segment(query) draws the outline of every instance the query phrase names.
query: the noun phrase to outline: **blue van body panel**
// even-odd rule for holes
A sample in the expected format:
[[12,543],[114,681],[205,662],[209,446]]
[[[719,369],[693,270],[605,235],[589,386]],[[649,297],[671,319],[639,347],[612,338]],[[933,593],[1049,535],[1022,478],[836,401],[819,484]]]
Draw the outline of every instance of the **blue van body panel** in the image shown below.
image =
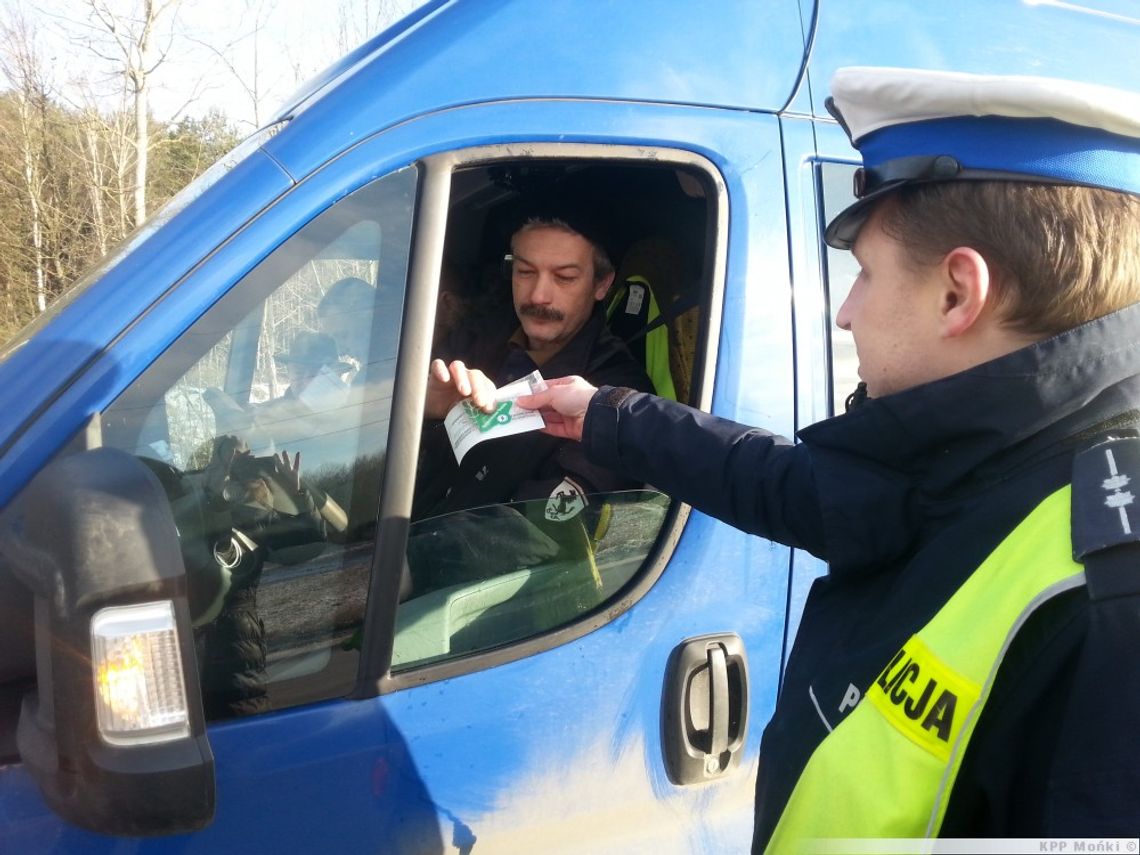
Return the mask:
[[[0,508],[96,413],[101,412],[205,312],[272,251],[336,201],[382,176],[436,154],[485,145],[560,142],[681,150],[704,156],[718,171],[728,205],[727,252],[711,410],[723,416],[787,434],[830,414],[827,294],[819,232],[822,202],[815,175],[821,161],[855,162],[855,153],[823,107],[833,69],[850,63],[1047,74],[1140,89],[1135,57],[1139,31],[1122,0],[1101,0],[1099,14],[1034,3],[917,4],[894,0],[743,2],[704,5],[685,0],[585,4],[544,0],[434,0],[307,83],[282,112],[282,131],[125,255],[0,366]],[[122,840],[84,831],[53,815],[22,765],[0,766],[0,851],[106,853],[331,851],[714,853],[748,850],[760,735],[776,701],[783,666],[809,586],[826,569],[820,561],[692,512],[657,582],[627,610],[587,635],[493,667],[485,653],[470,657],[470,672],[361,700],[336,700],[209,725],[216,765],[217,814],[200,833]],[[665,773],[662,698],[667,660],[685,638],[732,631],[743,638],[750,666],[750,722],[741,766],[707,784],[676,786]],[[806,78],[800,74],[813,21],[816,27]]]
[[321,97],[296,109],[289,134],[281,134],[265,146],[296,177],[304,176],[332,156],[378,130],[427,112],[484,101],[563,98],[670,103],[766,111],[779,111],[794,91],[803,58],[803,34],[799,11],[795,2],[725,4],[718,9],[718,26],[710,26],[707,7],[681,0],[651,4],[606,3],[604,11],[574,3],[512,0],[490,4],[476,0],[459,0],[444,6],[386,44],[322,92]]
[[[725,627],[725,589],[743,606],[733,610],[732,623],[748,621],[749,661],[775,663],[778,659],[785,590],[767,581],[764,564],[787,567],[787,549],[725,529],[722,525],[697,515],[690,521],[667,573],[636,607],[598,632],[526,660],[364,701],[338,701],[212,726],[209,733],[217,768],[217,813],[211,826],[195,834],[127,841],[88,833],[54,820],[39,801],[35,786],[19,768],[0,770],[0,814],[7,822],[2,836],[12,851],[85,853],[350,852],[466,851],[458,842],[470,841],[489,852],[713,853],[746,851],[751,835],[752,791],[760,728],[751,727],[746,759],[729,779],[688,789],[671,784],[663,772],[660,736],[662,667],[677,640]],[[752,668],[753,689],[764,699],[751,708],[758,722],[770,716],[776,669]]]
[[[752,790],[761,729],[776,701],[784,634],[790,551],[694,512],[690,517],[662,577],[634,608],[587,636],[528,658],[364,701],[338,701],[210,726],[218,789],[216,818],[196,834],[129,842],[129,852],[217,852],[242,844],[249,851],[303,851],[329,846],[338,851],[414,851],[424,841],[478,839],[488,851],[542,851],[541,842],[554,833],[568,851],[678,853],[744,851],[751,836]],[[727,263],[714,410],[788,433],[794,428],[791,299],[784,206],[780,122],[774,115],[665,105],[530,101],[481,105],[429,115],[373,137],[339,157],[282,196],[161,300],[39,418],[66,421],[72,413],[102,410],[183,330],[273,248],[332,202],[373,179],[438,151],[514,141],[565,141],[677,148],[703,155],[718,169],[729,203]],[[664,773],[661,716],[664,668],[671,652],[683,639],[723,631],[740,633],[751,667],[751,725],[741,765],[722,780],[695,787],[674,786]],[[0,770],[0,809],[19,812],[2,836],[20,849],[75,852],[122,852],[126,843],[54,822],[21,766]]]
[[841,66],[862,65],[946,69],[968,73],[1043,75],[1134,90],[1140,86],[1140,67],[1135,60],[1140,18],[1133,0],[1099,0],[1095,4],[1039,2],[963,3],[923,4],[920,12],[912,3],[851,0],[819,3],[819,25],[808,69],[813,85],[815,116],[827,117],[824,103],[832,73]]

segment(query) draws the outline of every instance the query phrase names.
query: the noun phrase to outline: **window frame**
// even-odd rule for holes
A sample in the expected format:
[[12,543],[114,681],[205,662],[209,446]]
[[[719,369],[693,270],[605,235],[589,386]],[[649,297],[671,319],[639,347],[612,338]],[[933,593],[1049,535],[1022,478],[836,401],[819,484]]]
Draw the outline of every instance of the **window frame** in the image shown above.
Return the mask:
[[[846,297],[854,280],[847,281],[845,287],[837,289],[833,287],[832,253],[849,251],[837,250],[827,245],[825,235],[830,213],[834,216],[856,200],[854,194],[833,212],[829,211],[827,187],[829,183],[824,174],[828,170],[839,170],[839,178],[844,171],[853,175],[860,163],[836,159],[824,158],[816,161],[814,168],[819,224],[820,269],[823,305],[822,319],[826,358],[826,391],[829,417],[845,412],[838,395],[848,396],[854,388],[836,390],[836,348],[837,327],[835,323],[835,316]],[[853,340],[850,333],[838,331],[846,339],[853,352]]]
[[[126,384],[105,407],[91,417],[88,428],[64,450],[64,454],[108,445],[107,422],[124,403],[129,410],[136,399],[147,402],[147,412],[166,407],[166,441],[172,441],[166,392],[180,384],[202,359],[229,337],[224,373],[226,390],[247,391],[254,377],[254,353],[233,357],[238,338],[244,340],[244,347],[256,351],[264,326],[263,308],[302,270],[330,250],[349,231],[365,221],[376,225],[375,257],[365,259],[378,265],[377,278],[384,271],[386,256],[396,259],[401,307],[406,293],[419,187],[424,177],[418,161],[396,165],[340,194],[273,243],[250,264],[208,308],[175,334],[165,348]],[[329,683],[331,672],[324,669],[298,676],[265,681],[267,686],[302,696],[273,710],[287,709],[346,696],[355,684],[356,662],[341,670],[335,693],[316,688],[309,697],[311,686]],[[390,195],[394,189],[410,202],[406,210],[389,210],[375,194]],[[122,435],[134,439],[130,444],[110,443],[134,455],[139,453],[142,421]],[[368,550],[367,565],[371,567],[377,538],[345,543],[344,555],[363,545]],[[367,404],[361,401],[352,428],[363,436]],[[183,344],[197,333],[203,349]],[[380,294],[372,314],[374,323],[383,306]],[[353,587],[365,599],[368,582]],[[305,247],[315,247],[315,255],[305,255]],[[376,503],[370,504],[373,513],[378,512]],[[378,344],[374,325],[373,344]],[[203,338],[201,324],[207,324]],[[397,213],[398,221],[388,222]]]
[[368,698],[524,659],[585,636],[627,612],[659,580],[677,544],[691,508],[674,500],[647,560],[622,595],[566,625],[532,637],[454,659],[410,667],[395,674],[390,671],[399,593],[415,481],[431,345],[453,176],[456,169],[527,160],[594,160],[620,164],[683,167],[704,174],[709,214],[702,281],[702,321],[693,380],[694,405],[707,412],[711,407],[725,287],[729,225],[729,201],[724,177],[710,159],[690,151],[662,146],[521,141],[451,150],[420,159],[421,178],[412,233],[412,250],[389,431],[388,460],[381,487],[380,517],[366,609],[357,682],[351,698]]

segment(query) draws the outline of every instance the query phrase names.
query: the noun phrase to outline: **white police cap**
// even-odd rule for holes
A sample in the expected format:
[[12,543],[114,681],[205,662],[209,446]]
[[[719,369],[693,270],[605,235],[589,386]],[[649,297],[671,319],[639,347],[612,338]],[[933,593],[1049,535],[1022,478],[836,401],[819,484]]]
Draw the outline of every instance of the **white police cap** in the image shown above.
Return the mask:
[[1140,194],[1140,93],[1065,80],[1026,76],[995,76],[912,69],[851,67],[836,71],[827,108],[839,120],[864,160],[854,179],[857,201],[831,221],[825,234],[828,245],[849,250],[876,200],[905,184],[958,180],[1009,180],[1083,185]]

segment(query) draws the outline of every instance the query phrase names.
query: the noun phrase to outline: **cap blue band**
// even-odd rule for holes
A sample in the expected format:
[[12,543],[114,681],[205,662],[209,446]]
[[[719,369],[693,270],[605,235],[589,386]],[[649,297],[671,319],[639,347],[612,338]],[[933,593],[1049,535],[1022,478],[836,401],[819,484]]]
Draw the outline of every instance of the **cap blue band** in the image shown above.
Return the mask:
[[1077,126],[1053,119],[1029,119],[986,116],[937,119],[885,127],[866,136],[857,143],[866,167],[871,168],[900,157],[949,155],[957,159],[963,168],[1020,174],[1140,194],[1140,138],[1128,137],[1098,129]]

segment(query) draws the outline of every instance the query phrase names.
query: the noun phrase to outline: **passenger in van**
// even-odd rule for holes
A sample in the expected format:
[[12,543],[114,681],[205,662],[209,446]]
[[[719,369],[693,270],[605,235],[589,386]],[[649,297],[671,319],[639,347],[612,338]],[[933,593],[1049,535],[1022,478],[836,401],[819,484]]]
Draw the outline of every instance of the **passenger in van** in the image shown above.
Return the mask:
[[425,412],[427,418],[413,511],[413,520],[492,504],[543,499],[549,506],[546,520],[567,521],[589,504],[589,495],[637,486],[635,481],[589,462],[576,445],[534,432],[480,442],[457,464],[441,422],[453,404],[471,393],[480,405],[490,405],[495,389],[540,369],[544,375],[581,374],[598,383],[618,384],[647,391],[653,386],[625,345],[607,329],[603,301],[613,281],[614,269],[603,243],[592,233],[590,211],[568,204],[536,210],[519,225],[510,240],[513,314],[501,318],[481,312],[476,323],[460,323],[437,348],[431,368]]
[[347,385],[344,378],[354,371],[353,364],[340,360],[338,344],[331,336],[306,330],[296,332],[292,346],[286,351],[276,355],[275,360],[286,368],[289,381],[285,394],[280,398],[266,403],[259,408],[262,413],[271,412],[275,405],[282,408],[277,402],[293,402],[292,411],[297,411],[295,404],[303,404],[305,412],[321,412],[338,408],[343,405]]
[[322,297],[317,307],[318,331],[331,337],[336,345],[339,359],[347,362],[351,366],[344,379],[351,384],[355,382],[368,357],[372,320],[376,299],[376,289],[359,277],[345,277],[334,283]]
[[845,69],[833,80],[833,111],[864,156],[856,182],[859,199],[827,226],[828,244],[853,251],[862,268],[835,321],[854,335],[863,384],[845,414],[799,431],[799,443],[635,391],[568,378],[519,403],[542,409],[553,437],[580,439],[591,462],[646,481],[733,525],[827,559],[830,571],[811,588],[773,717],[761,744],[754,852],[792,852],[801,838],[1046,838],[1134,836],[1140,822],[1140,712],[1140,673],[1134,654],[1140,633],[1140,515],[1134,496],[1140,473],[1140,109],[1136,94],[1064,81],[881,69]]
[[437,298],[436,317],[433,337],[433,341],[441,344],[447,340],[448,336],[462,324],[472,307],[473,300],[472,287],[467,278],[456,264],[445,258],[441,273]]
[[299,329],[289,350],[274,355],[275,362],[284,368],[289,381],[284,394],[268,401],[243,407],[222,390],[211,388],[204,390],[203,396],[215,413],[218,436],[240,433],[253,444],[283,439],[275,433],[286,422],[309,414],[338,409],[343,406],[347,385],[344,378],[353,370],[352,364],[340,360],[336,343],[329,335]]

